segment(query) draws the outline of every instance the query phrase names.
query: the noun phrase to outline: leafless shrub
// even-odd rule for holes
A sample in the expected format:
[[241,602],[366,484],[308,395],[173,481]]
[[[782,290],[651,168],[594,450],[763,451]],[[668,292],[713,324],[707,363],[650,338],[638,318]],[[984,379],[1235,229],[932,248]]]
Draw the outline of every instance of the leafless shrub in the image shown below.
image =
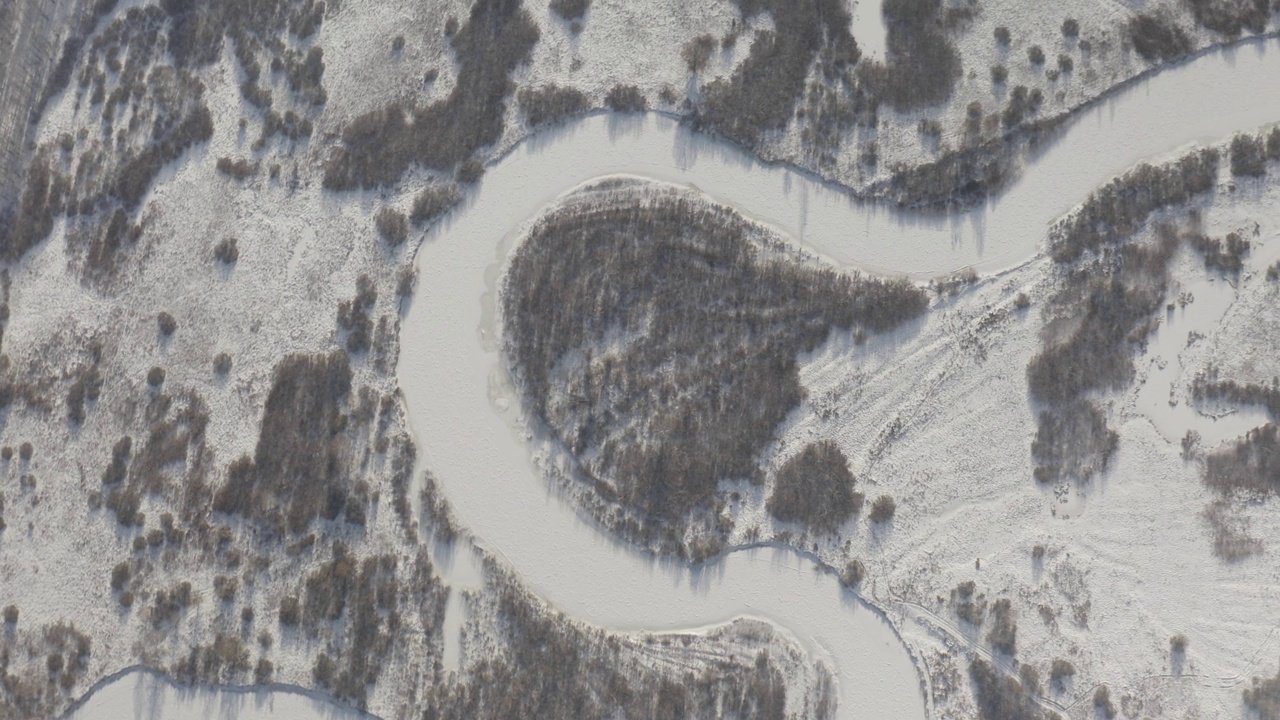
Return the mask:
[[833,441],[821,441],[808,445],[785,462],[778,470],[773,491],[766,504],[768,511],[779,520],[800,522],[810,529],[821,532],[832,532],[860,510],[863,503],[863,495],[853,490],[856,480],[848,468],[848,459]]
[[1065,684],[1069,678],[1074,677],[1075,669],[1072,663],[1066,660],[1058,658],[1052,661],[1050,673],[1050,680],[1053,686],[1061,692],[1065,688]]
[[1239,490],[1263,494],[1280,492],[1280,433],[1273,422],[1252,430],[1234,443],[1207,454],[1205,458],[1205,480],[1208,485],[1224,494]]
[[273,663],[265,658],[259,658],[254,670],[254,683],[257,685],[265,685],[272,681],[274,673],[274,667]]
[[153,388],[158,388],[164,383],[166,375],[165,370],[158,366],[153,366],[148,372],[146,379],[147,385]]
[[1007,81],[1008,75],[1007,68],[1001,64],[996,64],[991,66],[990,73],[993,84],[998,85],[1002,85]]
[[[495,142],[502,135],[504,106],[509,90],[509,73],[527,59],[540,34],[536,25],[520,4],[503,0],[478,0],[472,7],[468,21],[450,39],[459,67],[455,89],[444,99],[421,108],[408,110],[394,105],[357,117],[343,132],[343,144],[325,164],[324,187],[336,190],[390,186],[414,163],[441,170],[449,170],[469,159],[477,150]],[[407,114],[412,113],[413,123],[408,122]]]
[[19,618],[19,610],[17,606],[12,604],[5,607],[3,613],[3,619],[6,624],[15,626]]
[[605,103],[612,111],[630,113],[643,112],[648,108],[647,101],[639,88],[633,85],[617,84],[606,94]]
[[1016,654],[1016,614],[1013,610],[1010,600],[1002,598],[995,601],[991,607],[990,615],[991,623],[987,638],[992,648],[998,652],[1008,655]]
[[1009,46],[1011,39],[1011,35],[1009,29],[1005,26],[998,26],[993,30],[993,35],[997,43],[1003,46]]
[[581,20],[590,6],[591,0],[551,0],[550,5],[551,10],[566,20]]
[[1176,634],[1170,638],[1170,649],[1172,654],[1184,654],[1188,645],[1188,641],[1184,634]]
[[[287,596],[281,599],[278,617],[280,624],[286,626],[296,626],[300,622],[301,616],[300,604],[298,598],[293,596]],[[270,646],[269,642],[263,646]]]
[[438,482],[433,474],[428,470],[423,477],[421,494],[421,506],[432,523],[432,531],[437,541],[447,544],[453,542],[460,533],[458,524],[451,507],[438,486]]
[[694,38],[684,45],[681,52],[682,57],[689,71],[693,73],[701,72],[706,66],[717,45],[714,37],[709,34],[703,34]]
[[228,375],[232,367],[232,358],[227,352],[220,352],[215,357],[213,361],[213,369],[215,374],[219,376],[224,376]]
[[522,88],[517,95],[517,100],[531,127],[536,127],[555,124],[561,122],[569,117],[583,112],[590,107],[589,99],[580,91],[574,88],[549,84],[538,89]]
[[1118,444],[1118,434],[1108,427],[1105,416],[1095,402],[1080,399],[1054,406],[1040,412],[1036,436],[1032,445],[1032,455],[1036,463],[1034,474],[1037,481],[1043,483],[1065,480],[1085,481],[1106,468]]
[[19,447],[19,457],[24,462],[30,462],[33,456],[34,449],[32,443],[29,441],[24,441]]
[[483,177],[485,170],[483,163],[476,159],[471,159],[464,162],[460,165],[456,175],[458,181],[465,184],[473,184],[479,181]]
[[976,627],[980,626],[984,623],[987,604],[983,596],[976,594],[976,584],[971,580],[960,582],[950,593],[950,604],[958,618]]
[[1098,687],[1093,696],[1093,704],[1095,712],[1107,720],[1112,720],[1118,713],[1110,697],[1109,689],[1105,684]]
[[1042,66],[1045,62],[1045,54],[1042,48],[1038,45],[1033,45],[1028,48],[1028,58],[1032,65],[1037,66]]
[[392,247],[397,247],[404,243],[408,236],[408,219],[405,214],[391,207],[387,206],[380,209],[375,217],[375,225],[380,236]]
[[221,157],[216,164],[216,169],[221,173],[238,181],[242,182],[256,175],[259,169],[257,163],[251,163],[247,160],[243,158],[233,160],[227,157]]
[[970,663],[969,672],[974,688],[977,707],[981,720],[1047,720],[1036,701],[1037,688],[1024,681],[1035,680],[1033,668],[1024,665],[1030,672],[1025,677],[1015,678],[1003,674],[995,666],[983,659],[977,658]]
[[1238,37],[1245,29],[1255,34],[1263,32],[1275,8],[1269,7],[1268,0],[1187,0],[1196,22],[1211,30],[1221,33],[1230,38]]
[[947,100],[962,71],[959,55],[940,16],[942,4],[937,0],[890,0],[883,3],[882,10],[888,29],[886,37],[886,63],[862,62],[858,69],[858,76],[871,90],[873,95],[900,111],[907,111],[939,104]]
[[1074,38],[1078,37],[1080,29],[1079,22],[1073,18],[1066,18],[1063,22],[1061,29],[1063,36],[1067,38]]
[[1243,269],[1243,260],[1251,248],[1251,243],[1236,232],[1228,233],[1224,241],[1220,239],[1207,237],[1201,233],[1195,232],[1186,236],[1192,248],[1203,256],[1206,270],[1218,271],[1231,275],[1238,275]]
[[238,260],[239,253],[237,239],[233,237],[227,237],[218,242],[215,246],[213,253],[215,260],[221,263],[229,265],[235,264]]
[[169,672],[177,682],[187,684],[213,684],[230,682],[239,678],[250,669],[249,654],[239,637],[218,632],[209,646],[193,646],[188,655],[174,663]]
[[1250,534],[1250,525],[1248,518],[1237,512],[1233,511],[1228,500],[1219,499],[1207,505],[1201,516],[1208,522],[1213,533],[1212,549],[1215,555],[1226,562],[1238,562],[1261,553],[1263,549],[1262,542]]
[[429,186],[422,191],[415,197],[410,216],[411,221],[417,226],[423,226],[431,223],[446,213],[460,202],[462,198],[457,186],[450,184],[438,184]]
[[892,519],[896,511],[896,504],[893,498],[888,495],[879,495],[872,504],[871,510],[868,516],[871,522],[877,524],[884,523]]
[[866,569],[864,564],[860,560],[854,559],[848,562],[840,575],[840,581],[843,586],[850,588],[856,588],[861,584],[866,575]]
[[172,336],[178,327],[176,319],[169,312],[163,311],[157,315],[157,325],[161,336],[166,337]]
[[1280,720],[1280,672],[1276,677],[1264,678],[1254,677],[1250,686],[1243,691],[1243,701],[1246,707],[1260,720]]
[[1260,136],[1242,133],[1234,136],[1230,146],[1230,158],[1232,176],[1262,177],[1266,175],[1267,149],[1264,139]]

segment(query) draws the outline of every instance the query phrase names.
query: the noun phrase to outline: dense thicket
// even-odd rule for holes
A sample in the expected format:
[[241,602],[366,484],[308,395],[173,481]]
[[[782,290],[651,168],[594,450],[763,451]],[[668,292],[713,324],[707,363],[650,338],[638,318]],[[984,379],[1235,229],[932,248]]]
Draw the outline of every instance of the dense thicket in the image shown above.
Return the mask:
[[575,88],[549,84],[539,88],[522,88],[517,95],[517,100],[531,127],[554,124],[574,115],[584,112],[591,105],[585,94]]
[[617,84],[606,94],[605,103],[610,109],[616,112],[644,112],[648,106],[648,102],[639,88],[633,85]]
[[1269,4],[1268,0],[1187,0],[1193,15],[1197,22],[1207,28],[1233,38],[1238,36],[1245,30],[1254,33],[1260,33],[1264,31],[1269,18],[1274,10]]
[[959,79],[962,69],[959,55],[946,33],[941,14],[941,0],[886,0],[881,7],[886,26],[886,63],[864,63],[859,69],[859,77],[871,90],[874,95],[898,110],[903,112],[942,103],[949,98],[955,82]]
[[1211,190],[1216,184],[1221,153],[1214,148],[1206,148],[1160,166],[1153,166],[1145,163],[1094,192],[1076,213],[1052,230],[1051,250],[1054,259],[1061,263],[1074,261],[1086,251],[1121,242],[1135,233],[1155,210],[1185,204],[1192,196]]
[[351,387],[352,375],[346,353],[337,351],[325,354],[287,356],[276,365],[263,413],[262,423],[253,458],[244,456],[230,465],[225,482],[214,497],[214,510],[254,518],[273,531],[303,532],[318,515],[334,519],[346,506],[350,480],[345,473],[345,437],[341,434],[347,420],[341,409]]
[[[505,582],[498,589],[498,627],[503,629],[506,648],[469,668],[465,682],[433,688],[426,700],[426,717],[442,720],[523,720],[527,718],[573,718],[583,720],[605,720],[618,717],[670,720],[710,717],[784,720],[787,682],[776,663],[763,651],[753,657],[735,659],[732,655],[700,673],[684,670],[670,674],[629,660],[623,644],[598,632],[585,632],[538,608],[525,592]],[[834,707],[830,703],[808,709],[813,717],[826,720]],[[676,649],[682,644],[674,641],[666,650]]]
[[822,532],[832,532],[861,509],[864,499],[864,494],[854,491],[855,478],[848,467],[848,460],[835,442],[827,440],[810,444],[784,462],[777,472],[773,491],[766,504],[768,511],[779,520],[800,522],[810,529]]
[[325,166],[324,187],[339,190],[393,185],[413,163],[440,170],[451,170],[470,158],[479,149],[500,139],[506,98],[512,89],[508,74],[527,59],[539,38],[539,30],[518,0],[476,0],[466,23],[449,38],[459,66],[456,84],[449,96],[428,106],[409,110],[394,104],[358,117],[343,131],[343,146],[335,150]]
[[529,409],[548,424],[599,489],[657,524],[668,523],[696,508],[708,508],[719,479],[750,477],[756,470],[756,455],[804,394],[796,372],[796,357],[823,342],[834,328],[885,331],[925,311],[927,295],[907,282],[874,280],[766,255],[751,238],[759,233],[731,210],[678,194],[611,195],[597,190],[541,219],[517,250],[505,282],[503,300],[508,357],[519,376]]
[[1128,26],[1128,32],[1135,50],[1148,62],[1165,62],[1179,58],[1189,53],[1193,47],[1191,40],[1184,30],[1171,18],[1165,15],[1140,13],[1131,19]]
[[1205,458],[1205,480],[1210,486],[1223,492],[1238,490],[1267,494],[1280,492],[1280,433],[1274,423],[1268,423],[1251,431],[1231,444],[1207,454]]
[[1045,714],[1036,702],[1036,697],[1040,690],[1037,676],[1033,668],[1025,664],[1019,679],[1004,674],[986,660],[977,657],[970,665],[970,676],[974,688],[978,711],[982,720],[1045,720]]
[[1254,677],[1250,686],[1243,691],[1243,702],[1258,720],[1280,720],[1280,672],[1275,677],[1265,678]]
[[785,127],[805,89],[805,79],[814,60],[823,47],[830,47],[835,65],[842,67],[851,66],[859,60],[860,52],[850,32],[851,18],[844,3],[834,0],[735,0],[745,18],[767,10],[774,19],[774,31],[758,33],[747,57],[730,77],[714,80],[704,88],[705,100],[696,117],[696,122],[748,147],[754,147],[763,133]]

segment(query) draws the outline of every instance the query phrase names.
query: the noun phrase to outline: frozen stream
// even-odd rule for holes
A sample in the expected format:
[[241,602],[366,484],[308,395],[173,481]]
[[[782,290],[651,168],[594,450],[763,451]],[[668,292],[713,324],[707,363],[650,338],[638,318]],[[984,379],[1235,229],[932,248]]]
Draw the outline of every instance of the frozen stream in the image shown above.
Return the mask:
[[[418,251],[419,290],[403,326],[399,376],[424,464],[436,473],[461,522],[490,550],[504,557],[534,592],[572,616],[610,628],[667,630],[703,627],[743,615],[767,618],[792,633],[838,674],[841,717],[924,718],[919,676],[905,647],[880,617],[807,559],[791,551],[763,548],[736,551],[702,568],[652,559],[610,539],[549,490],[531,461],[493,336],[492,294],[499,272],[522,226],[557,196],[594,177],[622,173],[694,185],[714,198],[773,225],[841,266],[924,278],[971,266],[986,272],[1015,266],[1035,256],[1048,225],[1098,185],[1142,160],[1173,156],[1187,143],[1218,140],[1279,118],[1280,45],[1272,40],[1245,42],[1233,50],[1214,52],[1127,89],[1084,114],[1028,170],[1011,190],[984,208],[946,218],[923,218],[857,202],[803,173],[762,164],[738,149],[692,132],[663,117],[620,118],[598,115],[531,138],[494,164],[465,208],[432,234]],[[78,720],[129,717],[177,717],[255,717],[262,707],[290,700],[281,692],[179,691],[166,684],[141,684],[130,674],[94,693],[74,716]],[[333,706],[308,700],[299,717],[341,716]]]

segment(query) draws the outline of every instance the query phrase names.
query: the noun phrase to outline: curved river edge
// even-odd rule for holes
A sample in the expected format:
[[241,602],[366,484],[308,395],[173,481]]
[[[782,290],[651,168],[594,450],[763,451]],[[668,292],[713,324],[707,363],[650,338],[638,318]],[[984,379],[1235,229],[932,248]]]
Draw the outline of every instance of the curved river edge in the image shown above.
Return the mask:
[[[1127,84],[1126,91],[1094,103],[1003,196],[965,213],[939,218],[880,208],[794,168],[768,163],[661,116],[624,117],[596,115],[527,139],[496,160],[465,208],[434,229],[419,249],[420,290],[402,323],[400,377],[424,465],[433,469],[462,521],[487,548],[504,557],[537,594],[568,614],[605,627],[662,630],[723,622],[742,614],[764,616],[792,631],[821,659],[834,662],[840,681],[842,717],[872,707],[882,716],[924,717],[919,688],[927,681],[880,610],[856,601],[821,608],[817,595],[848,597],[836,587],[832,570],[793,550],[756,546],[735,548],[701,568],[653,558],[602,535],[596,525],[547,491],[528,449],[529,432],[512,428],[515,402],[484,305],[489,304],[507,254],[530,219],[563,192],[603,175],[627,174],[688,185],[767,224],[838,265],[879,273],[929,277],[969,267],[986,272],[1010,269],[1035,258],[1049,223],[1083,200],[1092,189],[1140,161],[1174,155],[1177,148],[1280,120],[1280,94],[1259,93],[1280,70],[1280,61],[1269,36],[1202,52],[1194,61]],[[893,638],[880,663],[868,662],[871,649],[883,638]],[[833,637],[844,623],[860,625],[855,638]],[[812,624],[814,616],[843,622]],[[1186,114],[1189,106],[1214,111]],[[498,244],[492,254],[481,237]],[[915,678],[898,677],[904,665]]]

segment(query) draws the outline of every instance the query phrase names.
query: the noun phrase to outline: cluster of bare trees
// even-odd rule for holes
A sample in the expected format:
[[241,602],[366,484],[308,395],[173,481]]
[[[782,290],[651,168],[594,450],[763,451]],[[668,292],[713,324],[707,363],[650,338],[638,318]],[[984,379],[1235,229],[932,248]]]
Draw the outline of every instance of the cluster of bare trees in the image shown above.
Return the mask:
[[773,491],[766,504],[768,511],[779,520],[801,522],[808,528],[820,532],[832,532],[862,509],[864,494],[854,491],[855,479],[848,467],[848,460],[835,442],[827,440],[810,444],[784,462],[777,472]]
[[397,104],[357,117],[342,133],[343,146],[335,151],[325,166],[324,186],[337,191],[393,185],[413,163],[440,170],[452,170],[469,159],[479,149],[496,141],[502,134],[505,99],[510,92],[509,73],[528,59],[539,37],[539,29],[517,0],[477,0],[466,23],[449,36],[459,67],[455,88],[448,97],[424,107],[407,109]]
[[923,313],[928,303],[924,291],[904,281],[873,280],[791,260],[766,258],[751,238],[760,232],[730,210],[682,195],[609,194],[602,190],[543,218],[516,252],[504,285],[503,304],[508,357],[518,376],[530,410],[544,420],[573,455],[593,458],[580,467],[600,488],[613,487],[620,502],[658,526],[678,525],[690,510],[710,507],[719,480],[750,478],[757,470],[756,456],[773,435],[776,426],[804,398],[796,369],[796,355],[816,348],[835,329],[882,332]]

